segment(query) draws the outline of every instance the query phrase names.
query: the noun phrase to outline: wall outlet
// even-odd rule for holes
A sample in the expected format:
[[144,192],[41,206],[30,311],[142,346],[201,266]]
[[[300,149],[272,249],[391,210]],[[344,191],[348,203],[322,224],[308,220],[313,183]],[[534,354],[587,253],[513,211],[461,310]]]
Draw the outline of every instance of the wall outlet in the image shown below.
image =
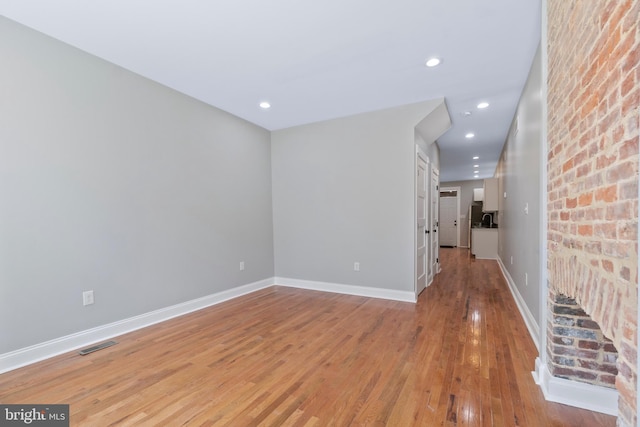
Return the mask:
[[354,266],[353,267],[354,271],[360,271],[360,263],[358,262],[354,262]]
[[84,291],[82,295],[83,299],[83,305],[85,306],[94,304],[94,291],[92,290],[88,291]]
[[244,271],[245,269],[245,262],[243,261],[242,260],[239,264],[239,269],[240,271]]

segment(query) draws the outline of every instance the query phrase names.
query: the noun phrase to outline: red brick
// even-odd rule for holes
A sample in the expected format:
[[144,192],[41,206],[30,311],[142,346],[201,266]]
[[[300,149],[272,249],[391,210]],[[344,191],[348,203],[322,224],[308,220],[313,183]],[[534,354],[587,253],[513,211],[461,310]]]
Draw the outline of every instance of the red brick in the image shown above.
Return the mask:
[[602,254],[602,243],[597,241],[592,241],[584,245],[584,250],[589,253],[594,254],[598,254],[596,255]]
[[591,192],[587,192],[589,193],[584,193],[579,196],[578,201],[578,206],[589,206],[592,204],[593,200],[593,193]]
[[607,170],[606,175],[607,182],[617,182],[628,178],[635,177],[637,170],[637,162],[629,161],[625,162],[612,167]]
[[603,185],[604,181],[602,173],[595,173],[585,178],[585,185],[589,188],[594,188],[599,187]]
[[640,98],[640,90],[637,86],[634,91],[626,94],[623,98],[621,109],[621,115],[624,116],[628,115],[632,111],[638,106],[638,101]]
[[[548,204],[549,212],[556,212],[554,223],[549,222],[548,237],[550,281],[568,281],[555,284],[562,289],[572,290],[601,326],[616,342],[603,345],[610,351],[596,350],[604,356],[590,367],[612,372],[616,359],[622,368],[616,382],[612,373],[596,373],[597,378],[580,378],[581,373],[562,367],[555,367],[554,374],[582,381],[611,386],[615,382],[620,393],[619,406],[619,425],[636,425],[637,373],[634,368],[637,360],[637,307],[629,314],[624,302],[637,297],[637,280],[638,154],[638,107],[640,99],[640,34],[637,30],[640,5],[639,0],[603,0],[595,3],[576,0],[548,0],[548,69],[548,181],[554,194]],[[617,359],[614,346],[628,346]],[[593,236],[579,234],[588,232],[592,226]],[[563,265],[570,270],[562,272]]]
[[562,168],[563,172],[566,172],[572,168],[573,168],[574,164],[573,159],[570,159],[564,163]]
[[610,221],[630,219],[634,217],[633,203],[630,201],[625,201],[623,202],[619,202],[608,205],[606,209],[606,214],[605,219]]
[[614,0],[609,2],[604,2],[601,9],[599,18],[600,24],[600,28],[602,29],[607,23],[608,25],[609,20],[613,13],[617,4]]
[[626,281],[630,281],[630,269],[627,267],[625,266],[620,269],[620,278],[621,278]]
[[617,223],[617,233],[618,239],[623,240],[636,240],[638,235],[638,225],[636,220],[631,221],[623,221]]
[[579,166],[576,170],[576,177],[579,178],[588,175],[591,171],[592,169],[590,164],[584,164]]
[[[625,73],[636,71],[638,63],[640,63],[640,45],[636,45],[632,50],[628,52],[622,64],[622,72]],[[634,25],[637,26],[637,15],[635,19]]]
[[604,348],[603,348],[605,352],[614,353],[618,354],[617,353],[617,350],[613,344],[614,343],[605,343]]
[[597,375],[593,373],[578,369],[573,369],[565,367],[555,367],[554,365],[552,374],[556,376],[568,378],[572,378],[590,381],[596,380]]
[[603,202],[613,202],[617,200],[617,185],[613,185],[606,187],[597,189],[595,193],[595,200],[598,202],[602,201]]
[[612,136],[614,141],[619,141],[623,139],[624,137],[624,127],[620,124],[618,124],[616,128],[614,130]]
[[[617,235],[617,224],[614,222],[606,222],[602,223],[598,223],[594,224],[594,235],[601,238],[608,239],[616,239]],[[612,268],[609,272],[613,272]]]
[[575,182],[576,176],[575,170],[570,170],[562,175],[562,179],[563,183],[570,184]]
[[613,273],[613,263],[609,260],[601,260],[602,267],[606,272]]
[[579,225],[578,228],[578,234],[582,236],[592,236],[593,234],[593,226],[590,224],[586,224],[584,225]]
[[639,154],[638,145],[638,137],[634,137],[623,142],[619,150],[619,159],[624,160],[632,156],[636,156]]
[[616,155],[606,155],[605,154],[598,156],[596,159],[596,169],[603,169],[613,164],[617,159]]
[[597,208],[590,207],[592,208],[585,209],[583,210],[584,216],[583,214],[583,219],[591,221],[597,220],[601,220],[604,216],[606,212],[604,208]]
[[[599,121],[598,125],[598,129],[599,133],[603,135],[615,127],[615,125],[619,122],[620,118],[620,113],[618,109],[614,109],[609,111],[607,115]],[[610,83],[613,86],[615,86],[618,80],[614,78],[614,81]]]
[[611,375],[603,374],[599,376],[598,380],[602,383],[608,386],[614,386],[615,384],[615,380],[616,376],[615,375]]
[[578,347],[582,349],[598,350],[602,348],[602,346],[599,342],[595,341],[591,341],[581,340],[578,343]]
[[636,36],[634,32],[630,32],[621,40],[619,45],[613,50],[609,60],[612,67],[616,67],[617,70],[620,70],[620,64],[622,64],[626,58],[630,51],[631,52],[636,41]]
[[636,77],[634,73],[629,73],[623,80],[620,86],[620,91],[622,94],[626,94],[632,91],[636,85]]
[[627,259],[631,257],[634,251],[633,251],[631,246],[628,242],[624,242],[616,241],[614,242],[608,241],[601,243],[601,253],[608,256],[620,259]]

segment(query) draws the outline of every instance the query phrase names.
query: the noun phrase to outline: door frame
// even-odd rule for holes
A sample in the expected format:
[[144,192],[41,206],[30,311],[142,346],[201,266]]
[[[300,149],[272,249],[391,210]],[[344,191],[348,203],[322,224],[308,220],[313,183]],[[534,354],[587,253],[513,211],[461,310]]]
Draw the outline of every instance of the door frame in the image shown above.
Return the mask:
[[432,164],[429,177],[430,181],[429,199],[430,209],[429,220],[431,226],[430,243],[430,269],[431,275],[428,280],[429,285],[436,275],[440,273],[439,252],[439,235],[438,231],[439,225],[439,202],[440,182],[439,169]]
[[430,261],[431,243],[430,237],[424,237],[425,247],[424,246],[425,256],[425,268],[424,275],[425,287],[419,289],[418,284],[418,230],[419,226],[418,221],[418,160],[420,159],[426,163],[425,174],[423,178],[425,181],[425,221],[424,228],[426,232],[430,227],[430,193],[429,188],[431,180],[431,168],[430,159],[422,149],[416,144],[414,164],[414,232],[414,290],[416,301],[419,294],[430,285],[431,270],[432,266]]
[[[449,192],[456,191],[456,218],[455,216],[456,224],[456,247],[460,247],[460,223],[461,225],[460,218],[460,197],[461,187],[446,187],[440,188],[439,192],[438,194],[440,198],[440,192]],[[440,223],[442,219],[442,214],[439,214]]]

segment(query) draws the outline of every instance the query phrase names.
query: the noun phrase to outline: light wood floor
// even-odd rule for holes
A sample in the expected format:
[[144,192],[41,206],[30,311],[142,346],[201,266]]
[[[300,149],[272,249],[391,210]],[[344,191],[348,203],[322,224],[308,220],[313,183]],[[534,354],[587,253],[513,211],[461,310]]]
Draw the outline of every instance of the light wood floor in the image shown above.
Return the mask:
[[0,403],[70,403],[71,425],[93,426],[124,425],[250,426],[254,425],[331,426],[614,426],[616,418],[546,402],[531,376],[537,352],[495,262],[470,259],[465,249],[442,249],[441,256],[443,270],[431,286],[422,293],[417,304],[274,287],[116,338],[117,345],[83,357],[71,352],[0,376]]

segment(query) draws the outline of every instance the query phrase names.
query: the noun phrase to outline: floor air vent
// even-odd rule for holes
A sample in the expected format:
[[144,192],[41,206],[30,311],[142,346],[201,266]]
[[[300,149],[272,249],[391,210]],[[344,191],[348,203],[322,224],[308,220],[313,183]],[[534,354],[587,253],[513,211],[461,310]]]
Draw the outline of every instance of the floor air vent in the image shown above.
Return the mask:
[[80,350],[79,353],[81,355],[85,355],[111,346],[117,344],[117,342],[115,341],[109,341],[90,347]]

